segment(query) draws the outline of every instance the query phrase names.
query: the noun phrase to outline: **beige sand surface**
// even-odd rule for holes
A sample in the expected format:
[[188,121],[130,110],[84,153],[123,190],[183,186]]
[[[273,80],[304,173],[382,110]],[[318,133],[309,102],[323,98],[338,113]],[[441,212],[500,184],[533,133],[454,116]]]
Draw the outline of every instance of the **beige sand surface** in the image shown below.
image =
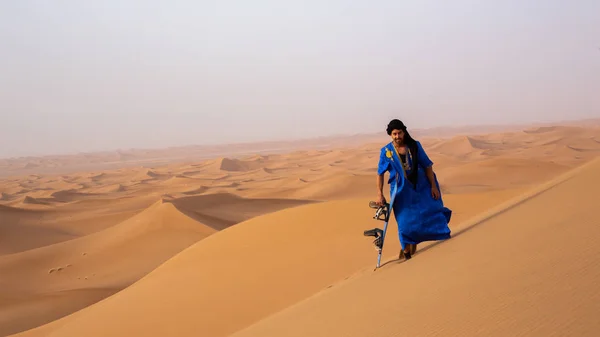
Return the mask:
[[[110,156],[88,155],[83,159],[53,159],[55,173],[13,175],[0,181],[0,336],[32,329],[22,336],[58,336],[195,335],[226,336],[280,311],[285,318],[286,309],[318,292],[371,282],[376,252],[362,230],[381,225],[366,204],[375,196],[375,172],[380,148],[388,138],[379,136],[378,143],[367,137],[348,142],[329,140],[336,147],[311,149],[295,143],[296,150],[281,153],[254,151],[258,154],[182,162],[171,161],[155,166],[123,167],[111,170],[73,171],[68,164],[78,160],[99,164],[119,160]],[[451,228],[458,231],[468,219],[595,158],[600,152],[600,128],[575,126],[538,126],[498,133],[458,135],[447,138],[421,138],[434,163],[447,204],[454,212]],[[450,253],[463,255],[481,245],[478,241],[457,244],[469,235],[465,234],[416,256],[409,264],[424,260],[422,268],[437,269],[440,261],[448,262],[442,247],[453,247]],[[397,230],[391,225],[384,258],[392,261],[398,253]],[[518,235],[520,244],[515,252],[499,253],[511,262],[532,238]],[[536,214],[525,209],[518,226],[536,226]],[[402,273],[409,265],[390,263],[376,274]],[[48,159],[32,159],[26,163],[22,165],[48,168]],[[267,319],[259,327],[276,330],[281,324]],[[507,233],[494,233],[494,237],[517,231],[509,228]],[[472,263],[479,264],[475,253]]]
[[455,231],[454,238],[440,244],[430,244],[409,261],[389,264],[375,273],[365,271],[352,279],[338,284],[232,335],[236,337],[265,336],[537,336],[598,336],[600,332],[600,258],[600,246],[596,243],[600,233],[597,192],[600,188],[600,159],[540,187],[536,192],[523,194],[518,200],[481,216],[479,220],[466,223]]

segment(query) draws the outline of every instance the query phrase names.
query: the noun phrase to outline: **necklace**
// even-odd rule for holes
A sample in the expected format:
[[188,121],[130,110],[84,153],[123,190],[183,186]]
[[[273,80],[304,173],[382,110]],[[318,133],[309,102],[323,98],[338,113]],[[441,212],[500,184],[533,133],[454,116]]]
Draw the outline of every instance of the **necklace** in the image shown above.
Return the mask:
[[[395,144],[394,145],[394,146],[401,160],[402,165],[405,171],[407,171],[411,169],[411,167],[409,161],[409,156],[411,160],[412,158],[410,149],[405,146],[407,145],[403,145],[399,147]],[[403,148],[405,149],[404,154],[401,154],[399,150]]]

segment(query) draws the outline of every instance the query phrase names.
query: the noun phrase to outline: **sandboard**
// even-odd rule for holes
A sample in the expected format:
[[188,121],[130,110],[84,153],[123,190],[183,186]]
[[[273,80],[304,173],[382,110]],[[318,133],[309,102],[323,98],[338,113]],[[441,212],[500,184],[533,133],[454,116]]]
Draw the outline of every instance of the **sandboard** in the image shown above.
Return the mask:
[[381,259],[385,237],[387,230],[388,225],[391,212],[390,205],[393,204],[393,196],[391,202],[381,205],[374,201],[369,201],[369,207],[377,210],[376,211],[373,217],[374,220],[384,221],[383,229],[377,228],[370,229],[363,232],[364,236],[376,237],[373,242],[378,252],[378,256],[377,263],[375,269],[376,271],[381,265]]

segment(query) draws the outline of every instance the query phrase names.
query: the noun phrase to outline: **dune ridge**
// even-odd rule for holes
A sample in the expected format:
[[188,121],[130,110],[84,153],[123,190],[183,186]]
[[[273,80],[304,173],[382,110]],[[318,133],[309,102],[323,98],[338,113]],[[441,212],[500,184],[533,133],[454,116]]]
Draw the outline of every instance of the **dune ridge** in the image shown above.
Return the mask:
[[[376,273],[363,275],[323,291],[231,336],[329,336],[333,335],[356,336],[397,336],[405,334],[416,334],[422,336],[478,336],[482,334],[489,336],[524,335],[531,336],[596,336],[600,328],[596,315],[600,310],[600,292],[596,285],[600,277],[600,266],[597,257],[600,250],[592,238],[600,234],[599,223],[595,216],[597,206],[591,197],[600,187],[600,159],[589,163],[472,220],[450,240],[420,251],[415,258],[396,268],[388,268]],[[566,238],[579,244],[577,249],[560,250]],[[518,247],[518,258],[505,258],[513,243]],[[373,289],[386,296],[373,296]]]
[[[178,280],[182,286],[187,287],[187,291],[181,291],[188,296],[194,293],[191,284],[195,285],[202,282],[202,278],[198,279],[193,273],[186,272],[187,276],[181,275],[178,279],[172,275],[177,272],[181,272],[190,270],[184,266],[193,262],[203,264],[196,259],[203,254],[199,253],[201,245],[220,244],[225,244],[223,238],[219,238],[218,235],[213,235],[210,240],[205,240],[185,251],[177,255],[145,278],[123,292],[119,298],[113,297],[97,306],[92,306],[88,308],[89,314],[85,316],[86,310],[74,315],[72,320],[66,322],[62,322],[60,330],[54,331],[63,335],[76,335],[83,332],[99,316],[107,320],[118,320],[119,324],[110,326],[102,327],[100,331],[94,331],[91,335],[127,335],[135,333],[142,333],[146,335],[173,333],[184,336],[187,335],[193,335],[196,330],[201,329],[213,335],[228,335],[229,331],[219,331],[218,328],[223,326],[224,321],[216,321],[220,324],[211,328],[210,323],[215,321],[222,314],[218,311],[215,316],[202,321],[198,317],[178,316],[178,324],[173,321],[174,317],[169,319],[164,317],[167,312],[164,307],[166,302],[160,302],[160,308],[156,306],[159,302],[143,300],[149,298],[143,295],[152,291],[149,289],[159,288],[164,289],[164,284],[169,284]],[[374,283],[373,279],[365,280],[368,276],[364,267],[362,271],[352,277],[348,277],[343,281],[332,286],[312,297],[308,300],[296,302],[296,305],[292,304],[269,318],[238,332],[239,335],[249,334],[250,335],[289,335],[293,336],[310,335],[331,335],[331,333],[339,333],[339,330],[332,331],[333,327],[322,321],[326,316],[325,312],[329,313],[344,310],[343,308],[349,308],[348,301],[353,302],[353,295],[359,299],[355,300],[363,305],[363,301],[372,301],[372,298],[363,294],[369,293],[368,289],[373,287],[368,281]],[[454,236],[453,240],[460,236],[463,237],[467,230],[474,227],[476,224],[480,224],[513,211],[518,205],[523,205],[550,191],[558,189],[562,186],[573,180],[578,180],[576,184],[580,185],[589,181],[589,177],[597,174],[600,170],[600,160],[596,160],[586,165],[576,169],[565,174],[544,184],[538,188],[532,190],[497,207],[491,211],[483,214],[468,223],[459,230]],[[294,310],[300,310],[306,306],[310,307],[311,312],[323,306],[328,306],[326,302],[314,306],[310,306],[311,300],[316,301],[323,298],[327,298],[327,294],[336,294],[336,289],[341,289],[340,292],[354,284],[360,284],[364,289],[353,292],[345,292],[344,296],[334,297],[344,304],[331,304],[336,308],[329,311],[323,311],[322,316],[311,314],[305,310],[301,314],[293,313]],[[186,311],[196,312],[200,309],[194,306],[215,302],[209,298],[205,298],[196,300],[189,300],[181,298],[177,292],[168,295],[169,301],[177,301],[166,306],[173,308],[186,308]],[[312,268],[317,261],[308,259],[312,254],[319,255],[325,253],[314,246],[312,250],[304,254],[296,254],[297,258],[302,260],[305,268],[309,262],[313,264]],[[250,294],[257,294],[251,290],[246,293],[238,293],[233,297],[237,300],[242,300],[242,302],[249,303],[251,307],[256,308],[256,299],[244,298]],[[118,318],[122,315],[114,315],[114,310],[121,310],[132,313],[134,320],[123,321]],[[135,319],[138,314],[140,318],[145,316],[160,317],[160,321],[150,326],[142,320]],[[296,320],[301,320],[305,318],[321,322],[315,326],[304,323],[293,324],[294,328],[290,330],[290,325]],[[248,237],[248,235],[252,229],[249,223],[235,228],[231,228],[230,232],[246,230],[244,237]],[[332,208],[335,202],[331,202],[322,204],[305,206],[303,207],[315,207]],[[268,284],[268,289],[272,292],[275,285],[287,282],[280,279],[272,280],[273,284]],[[284,270],[278,269],[277,271],[284,275],[292,275],[292,278],[297,277],[302,274],[295,275],[291,270]],[[263,225],[269,223],[264,219],[257,218],[254,226]],[[427,251],[431,251],[431,246],[438,246],[437,243],[422,249],[419,253],[425,255]],[[271,216],[277,216],[294,211],[298,211],[299,208],[291,210],[279,212]],[[286,228],[280,232],[280,235],[290,235],[290,228]],[[360,325],[361,320],[356,320],[358,326],[353,331],[365,331]],[[340,251],[340,248],[330,247],[331,243],[327,242],[325,246],[333,251]],[[312,275],[324,275],[324,271],[312,270]],[[287,289],[293,289],[299,285],[295,284],[289,284],[290,280],[288,280]],[[325,212],[313,209],[312,214],[319,215],[325,214]],[[274,274],[264,275],[263,282],[274,277]],[[249,323],[241,317],[236,317],[235,322]],[[277,323],[276,319],[280,317],[287,318],[284,323]],[[226,303],[225,308],[232,315],[232,306]],[[211,291],[215,298],[223,298],[222,293],[215,293]],[[293,302],[299,300],[298,296],[292,298],[288,295],[288,301]],[[317,292],[319,287],[314,287],[305,293]],[[234,262],[232,260],[215,262],[229,264]],[[396,289],[395,297],[399,299],[401,292]],[[280,250],[284,248],[273,244],[272,248]],[[234,277],[233,274],[218,279],[229,279]],[[263,273],[267,270],[253,269],[257,273]],[[393,282],[388,281],[388,284],[398,285],[395,278]],[[256,253],[260,249],[249,249],[249,252]],[[325,263],[319,268],[332,268]],[[143,305],[137,305],[131,303],[139,303],[139,301],[144,301]],[[243,308],[246,316],[250,308]],[[386,335],[386,330],[382,328],[381,335]],[[320,242],[313,241],[314,244],[323,244],[324,240]],[[367,322],[363,322],[363,326],[372,326]],[[352,217],[357,215],[353,212],[348,212]],[[226,231],[221,231],[219,235],[224,236]],[[430,258],[431,263],[437,263],[436,260]],[[322,235],[328,237],[331,235],[326,232]],[[215,272],[220,269],[213,267],[212,271]],[[133,314],[135,306],[139,311]],[[263,313],[264,317],[269,317],[268,313]],[[291,242],[284,242],[283,245],[289,245]],[[341,273],[338,276],[339,279],[345,273]],[[253,263],[254,268],[258,268],[256,263]],[[586,206],[589,208],[591,204],[588,202]],[[370,310],[371,315],[376,310]],[[244,265],[250,261],[243,261]],[[321,287],[325,286],[321,280]],[[212,309],[216,309],[214,305],[211,305]],[[307,330],[314,326],[314,330]],[[467,329],[467,333],[474,333]],[[440,247],[449,243],[443,243]],[[293,250],[297,247],[289,247]],[[301,282],[307,282],[303,278]],[[568,197],[563,197],[563,199],[568,199]],[[305,239],[301,242],[309,241]],[[182,284],[182,280],[187,280]],[[230,287],[227,291],[232,291]],[[265,301],[264,296],[261,301]],[[418,323],[416,327],[421,327]],[[263,290],[263,296],[266,292]],[[270,268],[274,267],[270,264]],[[329,275],[333,274],[329,271]],[[346,281],[349,285],[345,285]],[[206,288],[201,286],[202,289]]]
[[[116,225],[85,236],[14,254],[0,256],[0,273],[8,276],[8,271],[12,271],[11,276],[0,279],[0,289],[10,289],[10,293],[0,292],[0,296],[18,297],[13,302],[13,306],[19,303],[31,303],[37,299],[45,303],[48,295],[41,296],[37,294],[60,294],[75,289],[111,289],[100,294],[110,295],[118,290],[124,289],[175,254],[201,239],[211,235],[220,230],[254,215],[304,203],[296,200],[260,200],[264,205],[258,208],[254,205],[250,205],[254,200],[217,195],[203,198],[204,203],[194,200],[162,198],[134,216]],[[69,313],[63,310],[72,310],[73,305],[59,300],[58,307],[54,308],[54,315],[44,312],[40,314],[38,310],[21,312],[28,317],[29,322],[45,323]],[[89,293],[81,291],[68,295],[81,297],[69,301],[79,301],[86,306],[94,302]],[[228,209],[238,209],[235,214],[221,219],[210,214],[227,214]],[[25,279],[33,280],[45,279],[44,285],[23,283]],[[206,216],[193,209],[194,205],[203,205]],[[210,226],[199,223],[200,218],[212,221]],[[24,321],[25,317],[17,316],[15,321]],[[229,202],[222,204],[223,198]],[[55,278],[48,278],[56,274]]]
[[[99,335],[158,334],[194,335],[199,329],[212,336],[224,336],[271,313],[278,311],[319,290],[340,281],[374,261],[374,250],[361,234],[365,226],[371,226],[372,209],[366,207],[369,199],[348,199],[300,206],[257,217],[219,232],[186,249],[119,294],[47,326],[41,327],[41,332],[59,325],[66,328],[52,333],[61,335],[78,334],[92,317],[105,317],[106,321],[117,319],[119,323],[105,326],[89,333]],[[160,288],[164,300],[156,302],[148,294]],[[465,219],[475,212],[465,207],[457,219]],[[141,318],[150,316],[158,318],[157,323],[149,323]],[[122,317],[127,319],[121,320],[113,316],[116,310],[124,310]],[[399,246],[390,239],[389,250]],[[182,307],[190,315],[172,310]],[[308,272],[314,276],[309,280],[303,278]],[[202,316],[194,315],[198,312],[205,312]],[[177,283],[177,287],[167,286]]]
[[[382,136],[377,144],[366,138],[341,146],[332,140],[335,146],[296,150],[246,155],[218,153],[212,159],[103,170],[47,174],[28,174],[0,180],[0,233],[16,240],[0,246],[0,273],[13,276],[0,280],[0,309],[0,335],[37,336],[106,333],[110,335],[145,334],[149,336],[176,331],[181,335],[203,333],[221,337],[241,330],[326,289],[333,289],[368,275],[376,257],[369,239],[362,237],[362,230],[378,225],[366,203],[374,197],[376,168],[380,149],[388,139]],[[455,234],[513,212],[529,202],[518,199],[535,200],[578,177],[600,151],[600,127],[553,126],[532,132],[526,129],[488,134],[477,133],[420,139],[432,160],[448,205],[454,210],[451,226]],[[394,268],[398,240],[389,240],[384,253],[388,269]],[[85,329],[97,322],[120,322],[93,332]],[[425,257],[446,244],[431,249],[428,243],[419,248]],[[102,154],[85,155],[86,160],[102,163]],[[551,186],[554,178],[566,173],[564,182]],[[59,159],[54,159],[55,169],[62,167]],[[204,318],[192,313],[209,312]],[[148,317],[157,318],[148,325]],[[125,317],[138,317],[124,322]]]

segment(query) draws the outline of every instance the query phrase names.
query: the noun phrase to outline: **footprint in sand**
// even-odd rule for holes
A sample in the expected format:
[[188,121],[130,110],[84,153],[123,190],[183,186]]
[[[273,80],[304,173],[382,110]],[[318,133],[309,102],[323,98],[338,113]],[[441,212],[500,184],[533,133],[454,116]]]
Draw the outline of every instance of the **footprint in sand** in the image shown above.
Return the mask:
[[66,268],[68,268],[72,266],[71,264],[68,264],[64,267],[53,268],[48,271],[48,274],[53,274],[51,273],[59,272],[65,269]]
[[65,268],[61,267],[57,267],[59,268],[54,268],[50,269],[48,273],[51,274],[55,272],[59,272],[63,270]]

